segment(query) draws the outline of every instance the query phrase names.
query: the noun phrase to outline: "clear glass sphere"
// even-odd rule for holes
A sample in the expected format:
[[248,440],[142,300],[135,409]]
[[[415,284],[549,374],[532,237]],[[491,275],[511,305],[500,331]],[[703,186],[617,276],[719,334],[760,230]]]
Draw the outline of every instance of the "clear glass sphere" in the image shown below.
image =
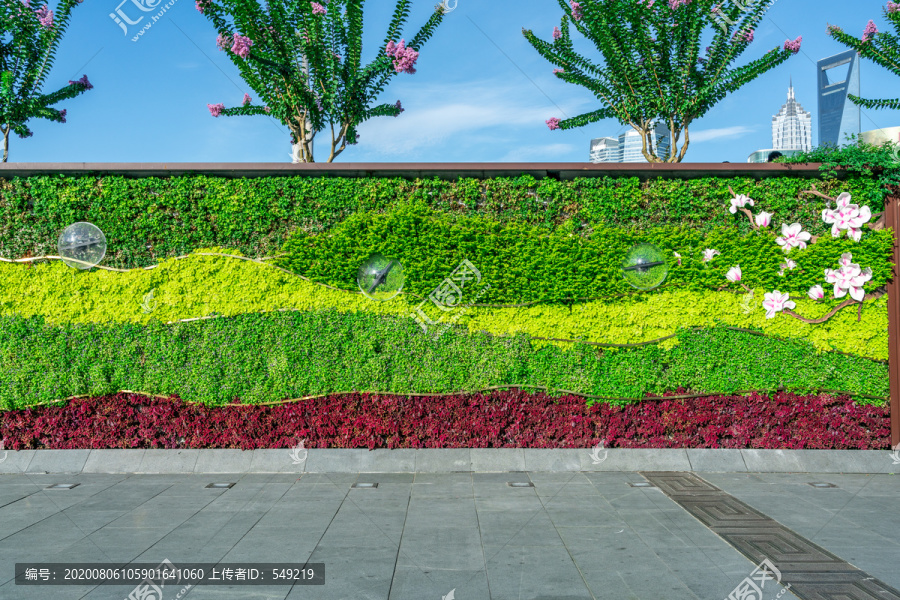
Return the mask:
[[632,247],[627,254],[622,264],[622,273],[628,283],[635,288],[646,291],[657,287],[667,278],[668,268],[663,252],[653,244],[647,243],[641,243]]
[[[67,227],[60,236],[58,242],[58,252],[68,266],[80,269],[89,269],[100,263],[105,255],[107,247],[105,236],[99,228],[89,222],[77,222]],[[74,259],[80,262],[65,259]]]
[[359,268],[357,276],[357,283],[362,293],[367,297],[374,300],[386,301],[396,296],[402,289],[404,282],[404,272],[402,264],[398,260],[385,257],[378,253],[369,257]]

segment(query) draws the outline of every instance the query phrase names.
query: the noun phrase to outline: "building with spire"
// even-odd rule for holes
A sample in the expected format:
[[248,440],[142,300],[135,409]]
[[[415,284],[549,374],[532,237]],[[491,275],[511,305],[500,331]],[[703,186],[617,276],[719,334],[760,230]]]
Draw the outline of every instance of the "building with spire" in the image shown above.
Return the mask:
[[778,113],[772,117],[772,147],[768,149],[758,150],[752,153],[748,158],[747,162],[754,163],[767,162],[769,155],[773,152],[779,152],[784,156],[790,156],[811,150],[812,146],[811,127],[811,113],[803,109],[795,97],[791,78],[787,95],[787,100],[782,106]]
[[860,107],[849,101],[848,94],[860,96],[860,80],[859,57],[854,49],[817,61],[818,109],[818,144],[823,145],[827,144],[839,146],[847,143],[847,135],[860,135]]

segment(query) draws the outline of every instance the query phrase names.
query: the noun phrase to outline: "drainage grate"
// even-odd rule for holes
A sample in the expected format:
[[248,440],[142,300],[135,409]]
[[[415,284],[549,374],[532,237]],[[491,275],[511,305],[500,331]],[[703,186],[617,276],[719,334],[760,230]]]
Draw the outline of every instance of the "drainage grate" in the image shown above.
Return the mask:
[[837,486],[833,484],[825,482],[809,482],[808,485],[809,485],[816,488],[836,488]]
[[46,487],[45,489],[72,489],[81,484],[77,483],[56,483]]
[[378,487],[378,482],[359,482],[352,484],[351,488],[360,488],[373,489]]
[[229,489],[235,485],[235,483],[227,483],[221,482],[223,483],[211,483],[204,487],[208,489]]
[[[716,487],[692,473],[666,472],[640,473],[657,485],[666,495],[757,565],[767,558],[781,572],[781,585],[790,584],[791,591],[799,598],[846,598],[856,600],[900,600],[900,592],[871,576]],[[826,487],[836,487],[823,481],[809,484],[824,483]]]
[[507,482],[508,487],[534,487],[534,486],[533,482]]
[[629,482],[628,486],[638,488],[650,488],[655,487],[654,485],[649,482]]

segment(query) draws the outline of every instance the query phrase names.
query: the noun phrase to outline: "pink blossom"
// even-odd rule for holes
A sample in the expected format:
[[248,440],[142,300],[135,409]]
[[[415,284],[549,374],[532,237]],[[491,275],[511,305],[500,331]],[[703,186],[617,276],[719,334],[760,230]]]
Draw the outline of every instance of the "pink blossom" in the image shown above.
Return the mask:
[[782,228],[782,233],[783,237],[776,238],[776,243],[784,248],[788,253],[792,247],[799,247],[801,250],[806,248],[806,241],[810,239],[810,234],[802,230],[801,224],[795,223],[789,226],[783,223]]
[[53,11],[48,8],[48,5],[45,4],[36,10],[35,13],[38,18],[40,23],[43,27],[48,28],[52,27],[53,23]]
[[553,71],[554,74],[564,73],[565,72],[564,69],[554,68]]
[[553,39],[556,40],[560,39],[562,34],[561,33],[561,29],[560,31],[559,27],[554,27],[553,32]]
[[730,200],[731,205],[729,209],[729,213],[736,214],[738,208],[743,207],[748,204],[751,206],[754,206],[754,201],[746,195],[741,194]]
[[61,121],[62,123],[66,123],[66,117],[67,111],[66,109],[62,109],[60,112]]
[[742,35],[738,36],[736,32],[735,39],[739,39],[748,43],[753,41],[754,37],[754,30],[750,29],[752,30],[745,31]]
[[231,40],[230,35],[226,34],[227,35],[219,34],[217,37],[216,44],[219,49],[223,50],[231,44]]
[[810,288],[808,292],[809,297],[814,300],[820,300],[824,298],[824,291],[821,285],[817,285]]
[[790,50],[795,55],[800,49],[802,40],[802,36],[798,36],[794,41],[786,40],[783,46],[785,50]]
[[210,2],[209,0],[195,0],[195,6],[198,11],[202,13],[203,13],[205,9],[209,6]]
[[271,112],[271,111],[270,107],[266,106],[265,105],[264,110],[267,114]]
[[414,65],[418,58],[419,53],[413,49],[405,47],[405,40],[401,39],[400,43],[396,45],[394,41],[389,41],[386,47],[386,54],[394,58],[393,65],[397,73],[404,72],[415,75],[416,71]]
[[77,84],[85,86],[85,89],[88,90],[92,89],[94,87],[88,80],[87,75],[84,75],[81,79],[74,81],[69,80],[69,85],[75,85]]
[[210,112],[213,117],[218,117],[224,109],[224,104],[220,103],[215,104],[207,104]]
[[863,33],[862,42],[867,42],[871,40],[875,33],[878,33],[877,27],[872,20],[869,20],[865,28]]
[[766,318],[774,318],[776,312],[782,311],[785,309],[792,309],[796,307],[795,302],[789,300],[789,293],[782,293],[776,290],[772,293],[766,293],[764,296],[763,307],[766,311]]
[[581,4],[572,0],[570,3],[572,11],[572,15],[573,19],[577,21],[584,17],[581,11]]
[[252,100],[249,94],[245,93],[244,95],[242,104],[245,106],[249,104]]
[[551,118],[545,121],[551,131],[552,130],[560,129],[559,122],[560,124],[560,119],[556,118]]
[[679,8],[680,6],[689,4],[691,0],[669,0],[669,7],[674,10],[675,9]]
[[[395,109],[396,107],[399,111],[401,113],[405,111],[406,110],[402,108],[401,101],[398,100],[395,105]],[[398,115],[396,116],[399,116],[399,112]]]
[[886,7],[888,11],[888,12],[892,13],[900,11],[900,3],[890,2],[888,2]]
[[313,14],[318,14],[325,15],[326,13],[326,9],[320,4],[316,2],[312,2],[311,5],[313,10]]
[[741,266],[737,265],[731,268],[726,274],[726,279],[732,282],[736,283],[741,281],[742,277],[742,272],[740,267]]
[[250,52],[250,47],[255,43],[248,37],[235,34],[231,51],[242,58],[246,58]]
[[770,226],[772,214],[762,211],[755,217],[755,222],[758,227],[762,228]]

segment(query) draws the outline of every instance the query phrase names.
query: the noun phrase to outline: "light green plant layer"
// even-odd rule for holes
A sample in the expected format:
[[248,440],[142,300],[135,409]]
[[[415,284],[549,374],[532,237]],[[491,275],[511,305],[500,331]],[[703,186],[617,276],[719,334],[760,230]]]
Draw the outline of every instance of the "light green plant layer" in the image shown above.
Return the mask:
[[[163,322],[213,315],[233,315],[291,308],[307,311],[329,309],[409,316],[422,299],[401,295],[386,303],[370,300],[361,295],[322,287],[269,266],[226,257],[196,256],[180,260],[168,259],[152,270],[136,270],[125,273],[97,270],[82,273],[57,261],[32,265],[0,263],[0,315],[43,316],[48,323]],[[824,324],[807,324],[782,313],[768,320],[761,306],[765,290],[757,289],[748,315],[741,306],[746,295],[727,292],[658,291],[623,297],[615,301],[578,303],[572,306],[544,305],[510,308],[472,307],[443,313],[428,302],[422,307],[432,319],[459,317],[457,323],[475,331],[503,334],[525,333],[531,336],[621,344],[643,342],[673,334],[678,326],[708,326],[717,323],[760,330],[770,336],[809,340],[818,351],[836,350],[868,358],[887,360],[887,296],[864,303],[861,322],[857,322],[857,307],[844,308]],[[821,303],[797,296],[795,312],[811,319],[823,316],[841,301],[830,299]],[[241,254],[229,249],[213,248],[195,251]],[[675,337],[661,344],[667,350],[679,342]]]

